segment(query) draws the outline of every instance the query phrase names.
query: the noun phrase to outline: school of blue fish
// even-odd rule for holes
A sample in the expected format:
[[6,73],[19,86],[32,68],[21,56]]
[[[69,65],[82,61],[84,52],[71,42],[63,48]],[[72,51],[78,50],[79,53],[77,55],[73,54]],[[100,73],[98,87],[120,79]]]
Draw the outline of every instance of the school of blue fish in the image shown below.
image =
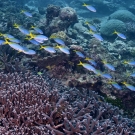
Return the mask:
[[[37,46],[40,46],[40,50],[43,49],[48,52],[53,54],[54,52],[55,54],[57,49],[66,54],[67,55],[71,54],[69,49],[66,45],[64,41],[58,37],[52,36],[49,39],[47,36],[43,35],[43,31],[39,28],[35,26],[31,26],[30,30],[27,29],[22,26],[22,25],[14,23],[14,28],[18,29],[21,33],[25,35],[25,39],[29,41],[31,43]],[[84,63],[81,60],[78,64],[78,66],[81,66],[89,71],[94,73],[95,75],[99,76],[108,80],[108,84],[119,90],[123,89],[122,88],[117,82],[113,81],[113,77],[110,74],[106,73],[100,71],[95,68],[97,64],[93,59],[87,57],[81,52],[77,50],[74,50],[77,56],[86,61],[88,62]],[[0,37],[4,38],[2,39],[4,40],[0,40],[0,45],[8,45],[15,50],[16,50],[19,52],[21,52],[28,55],[35,55],[36,53],[37,52],[33,50],[25,47],[23,46],[21,46],[21,41],[13,36],[14,35],[0,33]],[[89,28],[89,31],[88,31],[93,37],[102,42],[103,41],[104,41],[102,37],[97,31],[96,27],[88,22],[85,22],[85,24],[87,24]],[[105,67],[111,71],[115,72],[115,67],[106,61],[104,59],[102,62],[104,66]],[[50,39],[51,39],[52,39],[57,43],[55,47],[48,46],[44,45],[44,42]],[[130,84],[129,84],[126,82],[122,82],[123,85],[132,91],[135,91],[135,87]],[[96,9],[91,5],[85,4],[81,5],[85,7],[92,12],[96,12]],[[123,34],[114,30],[114,33],[111,34],[115,34],[120,38],[124,40],[126,40],[126,36]],[[20,13],[24,14],[27,17],[32,17],[32,14],[27,11],[23,10]],[[124,61],[123,64],[127,64],[131,66],[135,66],[135,61]],[[135,77],[135,73],[131,74],[128,76]],[[31,30],[35,31],[32,34]]]

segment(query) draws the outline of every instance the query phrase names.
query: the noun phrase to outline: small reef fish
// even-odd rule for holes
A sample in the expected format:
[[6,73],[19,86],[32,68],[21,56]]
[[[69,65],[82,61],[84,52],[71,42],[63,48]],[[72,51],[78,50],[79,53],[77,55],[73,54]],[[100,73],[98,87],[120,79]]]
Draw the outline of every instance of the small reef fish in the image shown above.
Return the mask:
[[66,54],[70,54],[69,49],[67,47],[63,46],[56,45],[58,46],[54,47],[57,48],[61,51]]
[[122,88],[119,84],[113,81],[109,81],[108,83],[110,84],[115,88],[119,90],[123,89]]
[[60,45],[65,46],[65,42],[61,39],[56,37],[55,35],[51,35],[50,38],[51,39],[52,39],[57,43]]
[[5,40],[4,42],[4,40],[0,40],[0,45],[4,45]]
[[135,61],[124,61],[123,64],[126,64],[130,65],[135,66]]
[[95,66],[97,66],[97,64],[94,60],[87,57],[84,59],[86,60],[90,63]]
[[30,34],[29,30],[28,30],[24,28],[22,28],[24,27],[15,23],[13,26],[15,26],[13,27],[19,29],[19,31],[25,35],[29,35]]
[[48,40],[48,37],[47,37],[43,35],[36,35],[32,33],[28,34],[30,35],[26,35],[29,36],[29,39],[33,39],[40,43],[42,43],[47,40]]
[[21,13],[25,14],[27,17],[32,17],[32,14],[24,10],[21,10]]
[[113,34],[117,34],[117,36],[123,39],[126,39],[126,36],[123,34],[116,31],[114,31]]
[[43,49],[51,53],[56,53],[56,51],[53,47],[49,46],[42,46],[41,45],[40,50]]
[[65,46],[65,43],[62,39],[58,38],[54,38],[54,41],[59,44]]
[[96,72],[95,71],[96,69],[94,67],[87,63],[82,63],[80,60],[79,64],[76,65],[81,65],[82,66],[86,69],[90,71]]
[[100,76],[107,79],[112,79],[112,76],[110,74],[104,73],[99,70],[95,70],[94,73],[98,76]]
[[90,30],[89,33],[91,33],[93,37],[95,37],[97,40],[102,41],[103,41],[103,39],[100,34],[96,33],[94,33],[94,32]]
[[8,40],[10,40],[12,42],[16,43],[20,43],[22,42],[18,39],[14,38],[8,38]]
[[101,77],[108,79],[112,79],[112,76],[111,75],[106,73],[103,73],[102,72]]
[[18,44],[17,44],[13,42],[9,42],[6,38],[5,41],[3,44],[6,45],[7,44],[14,49],[20,52],[22,52],[24,50],[23,47]]
[[28,41],[35,45],[40,45],[40,43],[33,39],[24,38],[27,39],[28,39]]
[[73,51],[81,58],[85,58],[84,54],[82,52],[75,50]]
[[43,34],[43,31],[37,27],[33,26],[30,27],[33,29],[38,33],[41,34]]
[[135,73],[133,73],[130,75],[128,76],[135,77]]
[[126,82],[123,82],[124,85],[129,89],[133,91],[135,91],[135,87],[131,85]]
[[114,66],[113,66],[105,61],[103,59],[102,63],[103,61],[104,66],[113,71],[115,71],[115,70]]
[[96,9],[92,6],[84,3],[82,6],[84,6],[89,10],[93,12],[96,12]]
[[88,23],[90,22],[85,22],[85,24],[87,24],[90,29],[95,32],[97,31],[96,27],[90,24]]
[[35,55],[37,53],[33,50],[29,49],[25,47],[22,48],[24,49],[20,52],[22,52],[29,55]]
[[13,38],[15,37],[9,34],[4,34],[0,33],[0,36],[3,36],[5,38]]

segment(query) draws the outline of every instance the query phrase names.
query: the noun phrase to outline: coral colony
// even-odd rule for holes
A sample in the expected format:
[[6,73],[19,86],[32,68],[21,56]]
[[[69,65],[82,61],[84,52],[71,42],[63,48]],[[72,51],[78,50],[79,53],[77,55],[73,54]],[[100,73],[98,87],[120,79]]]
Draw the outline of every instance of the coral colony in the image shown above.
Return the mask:
[[43,72],[42,76],[38,76],[33,74],[29,72],[24,73],[26,74],[21,73],[17,73],[7,74],[1,73],[0,76],[1,85],[0,86],[0,124],[0,134],[4,135],[9,134],[13,135],[26,134],[51,135],[49,134],[56,135],[62,135],[66,134],[75,135],[80,134],[87,135],[91,134],[96,135],[107,135],[105,134],[116,135],[124,134],[127,135],[134,135],[135,129],[134,130],[135,123],[128,119],[122,117],[119,108],[115,107],[110,104],[104,102],[103,98],[97,94],[89,90],[84,89],[81,93],[80,91],[74,88],[71,89],[64,86],[58,81],[54,79],[50,78],[46,72]]
[[31,0],[25,1],[15,0],[9,1],[0,0],[0,51],[0,135],[135,135],[135,123],[134,119],[135,107],[135,59],[135,45],[134,41],[135,31],[135,15],[134,2],[117,0],[94,0],[89,3],[80,0],[76,1],[72,0],[58,1]]

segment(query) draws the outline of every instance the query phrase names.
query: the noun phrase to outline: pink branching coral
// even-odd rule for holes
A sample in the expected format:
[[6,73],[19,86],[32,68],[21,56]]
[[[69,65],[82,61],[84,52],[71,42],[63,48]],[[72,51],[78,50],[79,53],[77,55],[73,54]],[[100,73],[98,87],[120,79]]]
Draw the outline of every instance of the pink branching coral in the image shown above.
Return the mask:
[[124,118],[120,115],[119,109],[109,104],[105,103],[103,99],[97,94],[92,92],[85,89],[80,92],[79,90],[75,89],[70,89],[66,87],[62,86],[60,82],[51,78],[44,72],[42,76],[35,75],[28,72],[24,74],[22,73],[16,73],[8,74],[0,73],[0,119],[0,134],[5,135],[67,135],[134,135],[135,131],[134,127],[135,125],[130,119]]

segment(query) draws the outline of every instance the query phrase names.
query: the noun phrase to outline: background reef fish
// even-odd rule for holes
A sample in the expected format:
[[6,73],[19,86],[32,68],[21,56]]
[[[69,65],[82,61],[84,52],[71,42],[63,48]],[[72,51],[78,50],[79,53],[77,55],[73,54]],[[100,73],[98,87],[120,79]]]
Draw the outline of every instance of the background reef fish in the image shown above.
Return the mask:
[[130,65],[135,66],[135,61],[125,61],[122,63]]
[[135,91],[135,87],[131,85],[126,82],[123,82],[124,85],[129,89],[133,91]]
[[33,28],[37,33],[42,34],[43,34],[43,31],[37,27],[33,26],[30,27]]
[[126,39],[126,36],[123,34],[116,31],[115,30],[113,34],[117,34],[117,36],[123,39]]
[[53,38],[55,42],[61,45],[65,46],[65,43],[62,39],[58,38]]
[[103,73],[102,72],[101,77],[108,79],[112,79],[112,76],[111,75],[106,73]]
[[75,53],[81,58],[85,58],[84,54],[82,52],[74,50]]
[[115,71],[115,70],[114,66],[110,64],[103,60],[102,63],[103,61],[104,66],[113,71]]
[[68,48],[64,46],[60,46],[58,44],[55,48],[61,49],[59,50],[66,54],[70,54],[70,53]]
[[24,14],[28,17],[32,17],[32,14],[24,10],[23,10],[20,12]]
[[84,6],[89,10],[93,12],[96,12],[96,10],[93,6],[89,5],[88,5],[84,3],[82,6]]
[[33,39],[28,39],[28,41],[35,45],[40,45],[40,43]]
[[97,64],[94,60],[87,57],[86,57],[85,61],[86,60],[93,65],[96,66]]
[[91,71],[95,72],[95,68],[89,64],[87,63],[83,63],[80,61],[81,62],[77,65],[80,65],[84,67],[86,69],[90,71]]
[[90,22],[85,22],[85,24],[87,24],[90,29],[95,32],[97,31],[95,26],[90,24],[88,23]]
[[5,40],[4,42],[4,40],[0,40],[0,45],[4,45]]
[[15,23],[14,26],[15,28],[19,29],[19,31],[25,35],[29,35],[30,34],[29,30],[28,30],[24,28],[22,28],[24,27]]
[[108,83],[110,84],[115,88],[119,90],[123,89],[122,88],[119,84],[113,81],[109,81]]
[[40,49],[43,49],[51,53],[56,53],[56,51],[53,47],[49,46],[41,46]]

